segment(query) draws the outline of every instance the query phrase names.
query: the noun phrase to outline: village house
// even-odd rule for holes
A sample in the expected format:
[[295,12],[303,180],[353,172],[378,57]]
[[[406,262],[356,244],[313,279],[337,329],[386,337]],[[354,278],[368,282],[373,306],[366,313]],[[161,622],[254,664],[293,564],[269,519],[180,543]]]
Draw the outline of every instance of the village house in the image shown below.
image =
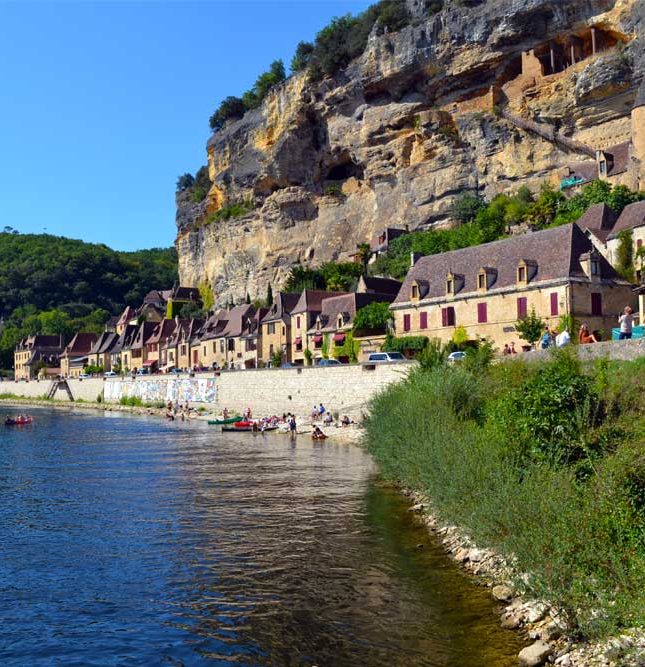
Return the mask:
[[165,319],[157,323],[152,333],[145,343],[145,360],[142,366],[155,370],[159,367],[160,357],[160,348],[172,335],[177,325],[176,319]]
[[123,310],[116,323],[115,330],[117,334],[121,335],[128,325],[137,324],[137,315],[135,310],[132,307],[128,306]]
[[110,366],[113,371],[129,369],[130,355],[129,351],[131,346],[138,331],[139,326],[135,324],[126,324],[123,328],[117,323],[117,328],[120,332],[116,341],[110,352]]
[[[204,319],[194,318],[190,320],[188,327],[181,328],[178,334],[178,338],[175,352],[176,358],[175,366],[182,370],[190,370],[191,366],[191,347],[194,341],[196,341],[204,324]],[[197,356],[197,361],[200,359]]]
[[211,339],[215,348],[214,359],[215,365],[219,368],[244,368],[244,345],[241,339],[247,319],[252,318],[255,313],[255,308],[250,304],[243,304],[234,307],[226,312],[225,326],[216,332],[215,336]]
[[262,331],[261,322],[268,312],[269,309],[264,307],[256,310],[252,317],[246,317],[242,333],[240,337],[242,352],[242,360],[244,368],[257,368],[260,364],[258,353],[262,346]]
[[642,250],[645,244],[645,201],[641,201],[629,205],[625,207],[607,237],[606,245],[608,261],[615,267],[619,261],[619,249],[621,242],[621,237],[623,233],[628,236],[627,240],[631,242],[632,248],[632,259],[635,269],[636,279],[640,284],[645,276],[643,272],[645,265],[645,250]]
[[275,354],[280,353],[282,357],[282,362],[292,362],[291,317],[291,313],[300,299],[300,294],[294,293],[279,292],[276,296],[274,302],[261,322],[261,329],[262,343],[260,359],[265,363],[271,363]]
[[96,340],[88,353],[87,366],[102,367],[104,372],[112,371],[112,351],[116,345],[119,339],[119,335],[115,332],[108,331],[104,331]]
[[[338,359],[346,363],[352,360],[346,348],[347,337],[352,329],[357,311],[373,302],[382,302],[391,303],[395,297],[391,295],[360,293],[351,293],[323,299],[321,312],[316,318],[314,324],[307,332],[307,347],[311,351],[314,363],[327,356]],[[361,360],[361,350],[360,341],[353,341],[356,346],[354,351],[359,361]]]
[[211,313],[196,337],[191,343],[190,349],[191,359],[191,366],[193,369],[202,368],[213,368],[217,367],[219,358],[218,353],[217,339],[218,339],[228,324],[228,311],[224,309],[220,309]]
[[61,366],[61,375],[64,377],[77,377],[81,375],[88,363],[88,357],[91,349],[98,337],[95,333],[78,332],[65,348],[60,358]]
[[458,326],[463,326],[471,339],[488,338],[499,348],[506,343],[521,344],[515,326],[516,321],[534,310],[550,327],[557,327],[562,316],[572,316],[579,322],[587,322],[591,330],[601,330],[605,339],[609,338],[618,316],[626,305],[635,305],[635,297],[630,284],[618,275],[577,224],[570,224],[472,247],[420,258],[409,271],[396,299],[391,306],[397,336],[421,335],[448,343]]
[[322,310],[322,300],[330,297],[339,296],[345,293],[313,290],[304,289],[291,313],[291,360],[294,365],[305,365],[305,350],[308,349],[307,342],[307,333],[310,328],[314,326],[316,319],[320,314]]
[[138,327],[134,336],[128,345],[123,347],[121,354],[121,367],[124,372],[131,372],[143,367],[147,359],[147,349],[146,344],[150,337],[153,333],[158,323],[151,321],[144,321]]
[[189,370],[190,366],[190,340],[196,337],[197,332],[203,325],[203,320],[194,318],[190,319],[180,319],[176,316],[175,321],[176,325],[172,334],[162,342],[160,350],[159,368],[164,371],[168,372],[174,369],[183,370]]
[[26,337],[20,340],[14,351],[14,376],[16,380],[30,380],[37,377],[39,369],[49,375],[55,375],[60,373],[60,356],[64,349],[63,339],[62,335],[42,335],[38,334]]
[[385,277],[363,276],[359,279],[356,291],[358,293],[381,294],[396,297],[402,285],[401,281]]

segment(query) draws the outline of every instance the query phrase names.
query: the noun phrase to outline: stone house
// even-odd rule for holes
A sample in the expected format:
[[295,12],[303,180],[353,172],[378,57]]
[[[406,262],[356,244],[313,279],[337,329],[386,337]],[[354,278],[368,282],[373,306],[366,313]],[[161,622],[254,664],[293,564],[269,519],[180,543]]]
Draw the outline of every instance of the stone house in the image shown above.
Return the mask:
[[137,320],[137,313],[131,306],[127,306],[122,312],[117,321],[115,328],[116,333],[120,335],[123,333],[128,325],[136,324]]
[[402,285],[401,281],[390,278],[369,276],[361,276],[358,283],[356,291],[358,293],[365,293],[391,295],[392,297],[396,297]]
[[38,334],[25,337],[19,342],[14,351],[14,376],[16,380],[31,380],[37,376],[36,367],[44,365],[48,374],[60,374],[60,356],[64,349],[63,339],[61,335],[42,335]]
[[172,334],[161,344],[160,353],[159,367],[167,372],[175,368],[186,371],[191,368],[190,349],[190,344],[197,336],[199,331],[204,324],[204,320],[193,318],[191,320],[175,318],[176,325]]
[[158,323],[153,321],[145,321],[140,323],[131,341],[128,345],[123,347],[121,354],[121,368],[128,371],[135,371],[143,367],[147,359],[147,351],[146,344],[148,340],[153,333]]
[[311,352],[315,363],[326,355],[330,357],[334,357],[344,362],[350,362],[349,356],[339,352],[346,340],[347,334],[352,330],[355,316],[359,309],[373,302],[383,302],[390,303],[395,299],[392,295],[356,293],[342,295],[326,298],[322,301],[322,308],[313,325],[307,332],[307,345]]
[[507,343],[521,343],[514,324],[533,309],[551,326],[556,327],[561,317],[570,315],[580,322],[587,322],[591,330],[601,330],[606,340],[615,324],[617,316],[626,305],[635,305],[635,297],[630,284],[618,275],[577,224],[568,225],[440,254],[420,258],[409,271],[399,293],[391,307],[397,336],[421,335],[449,342],[457,326],[463,326],[471,339],[486,337],[498,348]]
[[95,333],[78,332],[65,348],[60,358],[61,366],[61,375],[65,377],[79,377],[83,372],[84,368],[88,363],[88,357],[91,350],[98,337]]
[[228,324],[228,310],[222,309],[211,313],[198,333],[195,338],[190,344],[191,368],[214,368],[218,366],[219,353],[217,341]]
[[110,353],[110,365],[112,370],[129,368],[129,350],[139,329],[139,325],[126,323],[122,328],[118,323],[116,329],[122,329]]
[[214,360],[217,367],[222,368],[244,368],[244,352],[245,344],[241,339],[245,326],[246,321],[255,315],[255,307],[250,304],[241,304],[227,311],[224,327],[218,330],[212,340],[215,349]]
[[258,354],[262,347],[262,331],[261,322],[268,312],[269,308],[260,308],[250,317],[246,317],[244,323],[242,332],[240,338],[240,344],[242,351],[242,361],[244,368],[257,368],[260,364],[260,360]]
[[102,366],[105,372],[112,370],[112,351],[119,339],[119,335],[115,332],[105,331],[97,338],[89,352],[87,362],[89,366]]
[[626,206],[618,218],[615,224],[607,236],[606,241],[606,256],[612,265],[617,266],[621,232],[628,232],[631,236],[633,262],[635,269],[637,282],[641,282],[645,276],[645,258],[643,254],[645,250],[641,250],[645,244],[645,201],[641,201]]
[[281,351],[283,362],[292,362],[291,313],[300,299],[300,294],[294,293],[279,292],[276,296],[273,304],[261,322],[261,331],[262,343],[260,359],[265,363],[270,363],[273,355]]
[[144,367],[156,368],[160,368],[161,352],[161,348],[164,344],[173,334],[177,326],[177,321],[174,319],[165,319],[157,323],[152,333],[145,343],[146,351],[146,358],[143,364]]
[[324,299],[345,294],[341,292],[331,292],[305,289],[301,294],[295,306],[291,312],[291,330],[292,334],[291,347],[291,360],[294,365],[305,365],[305,359],[304,351],[308,348],[307,341],[307,332],[315,323],[322,310],[322,303]]

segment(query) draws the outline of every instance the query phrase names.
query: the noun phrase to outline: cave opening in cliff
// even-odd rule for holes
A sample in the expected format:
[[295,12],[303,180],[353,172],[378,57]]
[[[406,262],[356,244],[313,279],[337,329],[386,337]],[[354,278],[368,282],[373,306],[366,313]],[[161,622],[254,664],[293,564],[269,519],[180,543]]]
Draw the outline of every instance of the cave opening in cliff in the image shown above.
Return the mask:
[[342,161],[329,168],[324,181],[344,181],[353,177],[359,180],[362,180],[364,176],[364,170],[362,166],[353,162],[349,156],[343,156]]

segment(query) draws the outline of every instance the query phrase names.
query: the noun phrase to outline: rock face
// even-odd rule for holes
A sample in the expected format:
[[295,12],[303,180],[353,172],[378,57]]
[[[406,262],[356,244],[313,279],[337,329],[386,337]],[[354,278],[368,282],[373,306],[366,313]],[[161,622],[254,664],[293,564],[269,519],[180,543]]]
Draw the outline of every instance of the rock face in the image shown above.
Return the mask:
[[519,664],[524,667],[538,667],[544,664],[553,651],[552,647],[547,643],[542,641],[538,641],[530,646],[525,648],[519,653],[518,658]]
[[[411,230],[452,223],[451,210],[455,197],[466,190],[490,196],[525,184],[534,189],[570,162],[591,159],[521,128],[500,115],[501,107],[517,116],[548,124],[560,133],[596,149],[606,136],[621,138],[628,134],[630,108],[644,70],[645,0],[495,0],[446,3],[448,8],[429,18],[421,0],[407,0],[416,20],[397,33],[379,34],[375,28],[363,55],[335,77],[312,84],[304,73],[292,77],[271,92],[260,107],[215,133],[207,144],[209,171],[213,185],[205,202],[194,205],[184,193],[178,195],[177,243],[181,284],[211,283],[218,303],[265,295],[268,283],[279,289],[294,262],[317,264],[346,257],[386,226],[407,227]],[[555,40],[564,68],[569,41],[578,35],[576,63],[562,71],[533,76],[539,54],[545,67],[544,49]],[[209,216],[231,202],[252,201],[254,210],[242,217],[226,221],[209,221]],[[591,55],[590,26],[598,29],[597,53]]]

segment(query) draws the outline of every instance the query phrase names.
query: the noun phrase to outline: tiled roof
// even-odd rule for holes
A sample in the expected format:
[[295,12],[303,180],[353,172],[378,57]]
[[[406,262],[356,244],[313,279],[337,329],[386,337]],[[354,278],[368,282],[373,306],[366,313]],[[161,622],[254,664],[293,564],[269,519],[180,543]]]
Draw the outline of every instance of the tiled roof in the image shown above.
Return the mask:
[[190,287],[176,286],[172,292],[171,298],[175,300],[197,301],[200,300],[200,294],[198,288]]
[[270,308],[266,316],[263,318],[262,323],[274,322],[280,320],[286,320],[288,318],[300,299],[300,293],[293,293],[279,292],[274,299],[274,303]]
[[255,312],[254,306],[250,304],[242,304],[231,309],[228,313],[228,318],[227,326],[220,335],[223,337],[238,337],[242,334],[245,324],[245,320],[250,317],[252,317]]
[[602,151],[606,155],[611,156],[611,162],[608,166],[607,171],[607,175],[610,176],[616,175],[626,171],[629,165],[629,158],[630,142],[628,141],[610,147]]
[[260,323],[268,312],[269,308],[259,308],[252,317],[247,317],[244,324],[244,328],[241,337],[244,338],[255,338],[258,334]]
[[87,355],[90,351],[94,343],[98,337],[97,334],[82,332],[78,332],[72,339],[65,349],[64,354],[66,356],[78,356]]
[[204,323],[199,333],[199,340],[208,340],[219,336],[220,334],[228,324],[228,311],[221,309],[211,314]]
[[585,213],[577,220],[576,224],[584,231],[590,231],[599,239],[604,242],[611,231],[618,217],[614,211],[610,207],[603,203],[590,206]]
[[173,319],[171,320],[164,319],[157,323],[154,330],[146,342],[147,343],[151,344],[163,342],[173,334],[178,323]]
[[362,282],[365,288],[365,292],[369,293],[390,294],[393,296],[397,295],[402,283],[400,281],[389,278],[367,276],[363,276],[359,283],[359,288]]
[[90,349],[89,354],[102,354],[109,353],[117,343],[119,336],[113,332],[103,332],[96,340]]
[[146,344],[153,333],[157,325],[155,322],[144,322],[139,325],[136,335],[134,337],[130,346],[131,349],[142,349],[145,344]]
[[624,208],[612,230],[608,237],[608,239],[616,238],[621,231],[633,229],[640,226],[645,225],[645,200],[628,205]]
[[[536,272],[530,282],[534,282],[586,276],[579,261],[580,255],[593,249],[593,245],[578,225],[573,223],[551,229],[523,234],[493,242],[420,258],[408,273],[394,304],[410,302],[411,286],[413,281],[425,281],[428,290],[422,298],[443,298],[446,294],[446,279],[449,272],[463,276],[463,285],[458,294],[476,293],[480,268],[490,267],[496,270],[496,280],[489,288],[496,289],[515,286],[517,282],[517,267],[522,260],[536,261]],[[624,283],[605,259],[599,256],[602,277]]]
[[305,289],[301,294],[295,306],[291,312],[291,315],[293,315],[305,312],[321,312],[322,304],[323,299],[344,294],[344,292],[337,292],[317,290],[309,290]]
[[136,311],[128,305],[122,313],[118,320],[118,325],[125,325],[136,316]]
[[17,349],[23,350],[41,348],[50,348],[54,350],[62,351],[63,347],[61,336],[57,335],[42,335],[38,334],[36,335],[28,336],[22,339],[17,345]]
[[572,163],[568,165],[569,172],[569,176],[582,178],[584,182],[589,182],[598,178],[598,165],[596,161],[588,161]]
[[129,349],[138,330],[138,325],[127,324],[112,349],[112,353],[117,353],[124,349]]
[[322,310],[319,316],[321,326],[319,330],[315,323],[307,332],[312,333],[319,331],[324,332],[330,332],[338,330],[337,321],[339,316],[343,315],[343,324],[341,328],[348,329],[352,324],[357,310],[373,302],[379,301],[389,303],[393,301],[393,295],[364,293],[353,293],[345,295],[327,298],[322,302]]

